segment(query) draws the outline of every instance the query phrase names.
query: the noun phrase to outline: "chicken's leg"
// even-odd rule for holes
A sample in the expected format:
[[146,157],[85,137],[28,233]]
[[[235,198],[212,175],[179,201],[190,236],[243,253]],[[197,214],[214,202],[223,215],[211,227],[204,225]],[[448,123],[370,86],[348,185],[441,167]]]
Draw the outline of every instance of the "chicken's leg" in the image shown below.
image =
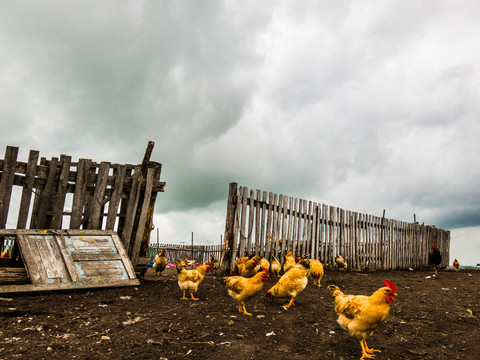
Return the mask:
[[289,303],[287,303],[289,304],[282,306],[287,309],[290,308],[290,307],[295,305],[294,302],[295,297],[292,297]]
[[179,299],[185,300],[189,300],[188,299],[185,295],[186,291],[184,289],[183,292],[183,297]]
[[199,299],[194,297],[193,292],[189,293],[191,294],[191,299],[194,300],[199,300]]
[[245,307],[245,304],[243,304],[243,314],[245,315],[254,316],[250,313],[248,313]]
[[381,352],[380,350],[372,349],[368,348],[367,344],[365,339],[360,340],[360,342],[362,349],[362,355],[361,359],[368,358],[373,358],[376,356],[372,354],[375,352]]

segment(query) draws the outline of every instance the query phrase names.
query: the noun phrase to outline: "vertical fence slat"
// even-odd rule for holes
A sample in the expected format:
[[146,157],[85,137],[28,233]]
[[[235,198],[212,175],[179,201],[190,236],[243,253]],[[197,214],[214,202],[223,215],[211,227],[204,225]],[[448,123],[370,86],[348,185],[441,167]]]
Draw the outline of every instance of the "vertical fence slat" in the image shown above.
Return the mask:
[[17,229],[25,229],[27,225],[28,217],[31,201],[32,195],[32,191],[34,188],[34,184],[36,172],[37,165],[39,156],[39,152],[35,150],[30,150],[29,155],[25,177],[20,204],[19,213],[17,221]]

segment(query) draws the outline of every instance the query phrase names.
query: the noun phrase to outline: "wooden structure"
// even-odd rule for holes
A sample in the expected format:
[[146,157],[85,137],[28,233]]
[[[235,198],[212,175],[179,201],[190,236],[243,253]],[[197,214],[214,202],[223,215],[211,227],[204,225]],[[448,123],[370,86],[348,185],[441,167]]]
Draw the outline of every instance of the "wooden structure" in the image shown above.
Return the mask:
[[[0,293],[37,291],[117,286],[140,285],[135,272],[121,241],[116,233],[112,231],[86,230],[0,230],[0,236],[15,237],[21,253],[26,273],[18,272],[17,268],[0,268],[0,282],[3,276],[17,276],[20,280],[21,285],[16,284],[0,286]],[[27,274],[31,284],[23,285]]]
[[432,244],[436,244],[442,252],[442,266],[447,266],[449,262],[450,231],[439,229],[434,226],[421,225],[415,221],[411,223],[385,218],[385,211],[381,217],[345,210],[335,207],[264,191],[249,189],[245,187],[238,187],[238,183],[230,183],[229,190],[223,254],[223,269],[229,269],[236,258],[252,253],[268,258],[273,255],[282,262],[287,251],[292,249],[295,255],[309,254],[311,258],[315,258],[331,266],[335,266],[335,257],[338,253],[347,260],[348,268],[357,270],[370,269],[392,269],[423,268],[428,266],[428,256]]
[[213,255],[220,261],[222,254],[222,245],[195,245],[192,247],[191,245],[169,244],[156,244],[150,246],[149,253],[151,259],[153,260],[156,255],[163,249],[167,250],[166,251],[166,256],[169,262],[170,263],[174,263],[178,259],[183,259],[183,257],[187,257],[189,260],[193,260],[198,263],[202,263],[208,261],[209,257]]
[[[153,228],[153,215],[157,193],[164,191],[165,182],[160,182],[161,164],[149,160],[155,143],[149,141],[142,163],[137,165],[121,164],[114,164],[104,161],[98,164],[90,159],[79,159],[77,163],[72,161],[71,156],[63,155],[49,159],[39,157],[39,152],[31,149],[27,162],[17,161],[18,148],[10,146],[6,148],[5,157],[0,163],[0,229],[6,229],[7,222],[16,224],[16,229],[73,229],[108,230],[117,232],[135,269],[146,269],[150,232]],[[12,259],[18,259],[18,247],[16,243],[10,251]],[[18,214],[10,210],[12,199],[18,204]],[[0,236],[0,247],[3,251],[4,239]],[[12,195],[17,193],[17,199]]]

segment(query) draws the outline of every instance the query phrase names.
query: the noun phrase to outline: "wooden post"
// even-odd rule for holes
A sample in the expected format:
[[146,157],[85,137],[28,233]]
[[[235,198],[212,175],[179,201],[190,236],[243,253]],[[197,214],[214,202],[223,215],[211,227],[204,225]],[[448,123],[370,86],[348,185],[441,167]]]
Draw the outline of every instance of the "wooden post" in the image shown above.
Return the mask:
[[232,258],[236,249],[234,249],[234,227],[235,217],[237,202],[237,196],[238,184],[235,182],[229,184],[229,191],[227,203],[227,208],[225,230],[223,248],[221,264],[221,271],[224,272],[228,269],[231,269],[232,262]]

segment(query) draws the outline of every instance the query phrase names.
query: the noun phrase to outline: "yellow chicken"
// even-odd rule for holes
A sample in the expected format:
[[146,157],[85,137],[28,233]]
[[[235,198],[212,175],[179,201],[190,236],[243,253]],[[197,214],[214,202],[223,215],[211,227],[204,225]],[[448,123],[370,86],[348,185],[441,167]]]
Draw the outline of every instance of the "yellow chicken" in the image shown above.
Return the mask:
[[343,257],[338,254],[337,253],[335,261],[340,269],[345,269],[347,268],[347,264],[343,258]]
[[[313,280],[313,284],[319,287],[323,286],[320,283],[320,282],[324,274],[324,270],[323,265],[319,260],[315,259],[310,259],[310,268],[308,276],[311,276]],[[318,284],[315,283],[318,282]]]
[[280,277],[281,266],[280,262],[276,259],[276,257],[272,255],[271,264],[271,268],[272,275],[277,276],[275,277]]
[[271,289],[267,288],[265,292],[266,297],[273,301],[274,298],[290,298],[290,302],[284,306],[285,310],[294,305],[294,300],[299,293],[304,290],[308,283],[307,273],[309,268],[310,261],[307,259],[301,259],[294,267],[285,273]]
[[269,274],[267,269],[263,269],[263,271],[258,272],[256,275],[250,278],[246,278],[241,276],[230,276],[222,278],[222,283],[228,290],[228,294],[233,298],[238,301],[238,308],[239,312],[245,315],[253,315],[248,313],[245,307],[245,303],[250,300],[261,291],[263,287],[263,283],[268,279]]
[[341,327],[345,329],[360,342],[362,350],[362,355],[361,359],[368,358],[374,358],[373,352],[380,352],[380,350],[367,348],[366,338],[372,335],[374,331],[387,317],[389,313],[390,304],[394,302],[397,295],[397,288],[394,283],[386,279],[383,283],[384,287],[380,288],[370,296],[358,295],[349,295],[343,294],[337,286],[333,285],[328,286],[333,298],[335,311],[339,316],[337,320]]
[[194,297],[194,293],[196,293],[200,284],[204,280],[205,273],[209,272],[212,266],[209,262],[207,262],[196,269],[186,270],[183,262],[178,259],[175,263],[177,268],[177,272],[178,284],[183,293],[182,301],[189,299],[185,296],[186,290],[189,290],[192,300],[197,300],[199,299]]
[[296,266],[296,262],[294,256],[293,258],[293,253],[291,249],[285,256],[284,269],[284,274],[289,270]]
[[460,265],[460,264],[458,260],[456,258],[453,262],[453,266],[456,272],[457,270],[458,272]]

